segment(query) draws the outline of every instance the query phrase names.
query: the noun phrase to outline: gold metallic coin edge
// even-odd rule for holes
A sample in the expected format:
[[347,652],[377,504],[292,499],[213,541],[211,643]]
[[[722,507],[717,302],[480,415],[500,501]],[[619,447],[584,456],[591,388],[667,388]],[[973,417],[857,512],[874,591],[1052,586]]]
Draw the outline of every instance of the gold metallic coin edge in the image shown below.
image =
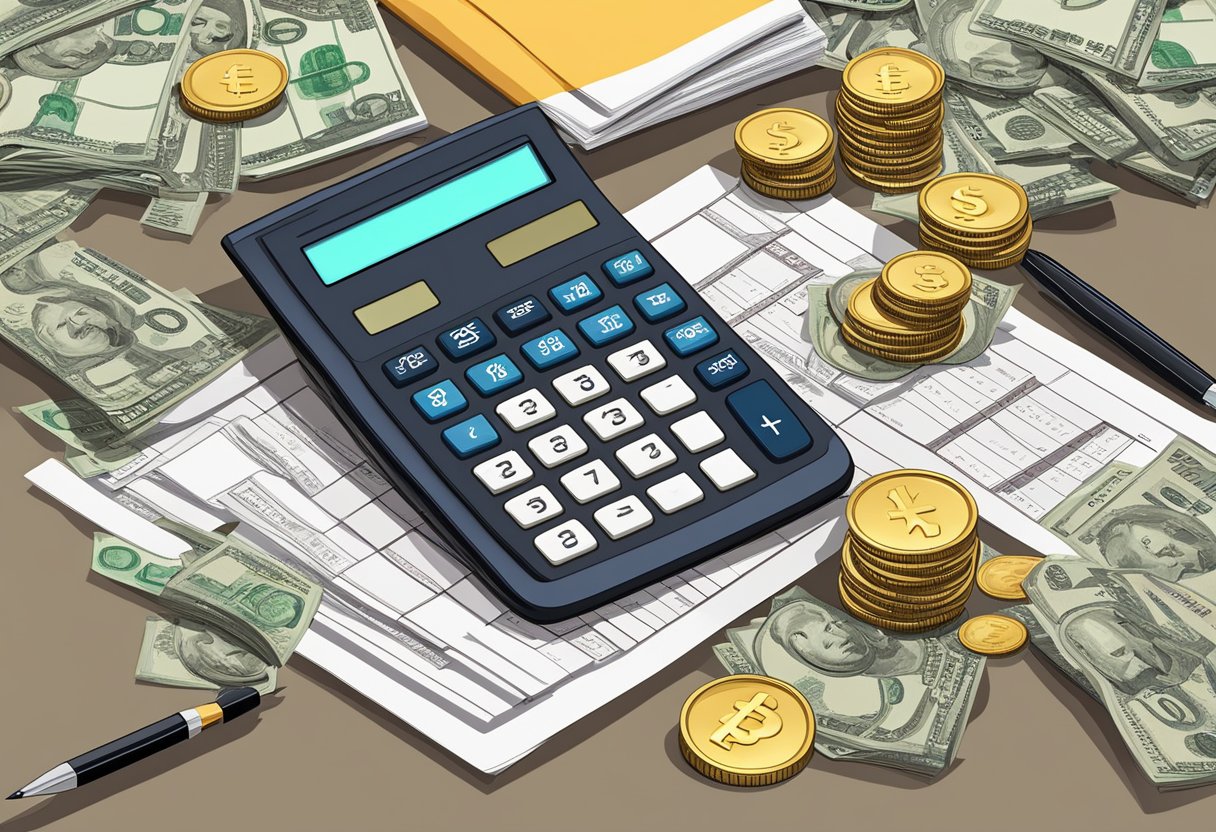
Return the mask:
[[931,621],[939,624],[942,617],[948,620],[964,608],[970,597],[970,592],[965,592],[956,602],[921,606],[914,604],[887,605],[879,599],[868,597],[866,593],[851,584],[845,575],[841,574],[838,584],[841,591],[847,594],[854,607],[864,613],[890,621],[911,624],[926,624]]
[[960,318],[957,331],[936,340],[917,343],[907,343],[891,341],[886,341],[880,338],[872,338],[858,331],[847,315],[845,320],[840,322],[841,332],[846,332],[851,339],[868,348],[885,351],[899,355],[919,355],[935,352],[960,338],[965,325]]
[[[1029,638],[1029,634],[1025,624],[1011,617],[997,614],[982,614],[970,619],[962,624],[957,633],[958,638],[963,647],[976,654],[988,656],[998,656],[1009,655],[1016,652],[1025,646]],[[984,648],[974,641],[968,644],[967,631],[972,630],[981,625],[987,619],[997,619],[1014,623],[1020,636],[1016,643],[998,649]]]
[[901,621],[889,619],[860,610],[856,602],[843,587],[838,586],[840,599],[846,610],[852,617],[877,628],[895,632],[910,633],[917,633],[932,630],[950,623],[965,612],[965,603],[960,609],[930,617],[922,621]]
[[1029,245],[1033,235],[1033,226],[1029,223],[1012,235],[1005,235],[990,242],[970,239],[962,241],[943,235],[941,231],[922,223],[918,228],[920,236],[928,239],[943,248],[955,250],[970,256],[986,256],[990,258],[1008,256],[1018,250]]
[[813,187],[780,189],[757,182],[745,174],[743,178],[746,184],[755,191],[764,196],[776,199],[795,201],[802,201],[816,198],[830,191],[836,185],[836,176],[834,172],[820,184]]
[[926,613],[931,614],[964,603],[974,589],[975,565],[972,561],[967,570],[968,580],[959,580],[948,588],[940,588],[936,591],[920,593],[901,590],[886,590],[863,579],[857,573],[842,569],[842,574],[858,596],[867,601],[877,610],[894,614],[911,616]]
[[861,566],[851,551],[842,547],[841,567],[851,580],[872,595],[891,602],[907,604],[922,602],[929,605],[942,604],[950,600],[957,600],[957,596],[974,580],[975,573],[974,564],[964,562],[964,568],[956,575],[947,575],[945,581],[891,582],[884,580],[875,580],[865,573],[866,566]]
[[[941,94],[944,86],[945,74],[940,64],[924,55],[909,49],[894,47],[881,47],[867,51],[851,59],[842,71],[842,83],[856,99],[869,103],[877,109],[885,110],[888,106],[901,107],[911,106]],[[861,93],[859,85],[855,83],[851,74],[862,71],[858,69],[867,61],[881,56],[898,57],[916,64],[927,70],[934,80],[927,91],[919,96],[893,104],[889,99],[873,99]]]
[[957,225],[947,224],[930,214],[921,215],[918,225],[922,228],[927,228],[943,239],[965,249],[972,247],[988,247],[1001,244],[1010,244],[1033,229],[1033,221],[1029,213],[1021,220],[1003,229],[994,229],[979,235]]
[[912,327],[928,329],[944,327],[960,316],[970,301],[969,296],[960,302],[939,308],[925,309],[902,305],[900,301],[892,299],[879,281],[872,293],[876,305],[886,317],[901,321]]
[[908,334],[896,333],[875,329],[864,322],[852,317],[851,313],[846,313],[848,322],[858,338],[874,344],[889,346],[897,350],[906,348],[911,350],[918,349],[934,349],[943,345],[956,334],[958,324],[954,321],[948,321],[944,325],[922,331],[914,330]]
[[[276,106],[289,82],[289,69],[277,56],[254,49],[239,48],[226,50],[202,57],[192,63],[184,75],[179,86],[179,93],[184,109],[193,114],[219,121],[231,121],[244,120],[264,113]],[[281,73],[273,93],[258,99],[261,103],[251,106],[243,105],[228,105],[203,99],[193,87],[193,80],[199,69],[224,57],[231,59],[239,55],[246,55],[264,61],[273,66]]]
[[897,172],[924,167],[941,159],[944,147],[940,142],[912,155],[902,152],[893,152],[887,155],[873,155],[856,151],[843,145],[839,148],[841,156],[861,169],[872,169],[880,176],[890,172]]
[[846,532],[845,538],[849,545],[851,556],[855,562],[884,576],[884,580],[894,581],[901,580],[915,582],[933,580],[966,570],[974,557],[978,555],[980,544],[978,535],[966,541],[965,545],[956,551],[928,561],[920,562],[904,562],[892,560],[866,549],[851,532]]
[[[856,538],[861,540],[869,547],[895,554],[919,555],[929,551],[939,551],[971,537],[975,534],[979,514],[977,505],[973,497],[964,486],[949,476],[924,469],[898,469],[872,476],[857,486],[848,498],[845,509],[846,522]],[[935,480],[945,484],[947,488],[954,488],[961,495],[971,517],[960,532],[940,547],[910,549],[886,546],[859,531],[856,507],[865,494],[881,483],[898,477],[908,477]]]
[[856,99],[847,89],[842,87],[838,95],[833,100],[833,105],[854,120],[881,130],[913,130],[921,128],[926,124],[944,118],[946,108],[942,97],[927,100],[923,106],[894,113],[886,112],[879,112]]
[[842,82],[837,96],[834,101],[852,112],[856,112],[870,118],[902,120],[919,118],[944,107],[944,90],[936,94],[930,93],[923,98],[904,103],[893,104],[889,101],[878,103],[858,95],[850,84],[844,82],[844,75],[842,70]]
[[[918,208],[922,216],[928,214],[938,221],[969,236],[981,236],[1020,224],[1029,213],[1029,201],[1024,189],[1017,183],[1005,177],[993,174],[966,172],[956,172],[939,177],[926,185],[918,196]],[[933,187],[944,182],[946,189],[955,182],[959,182],[969,178],[981,180],[1006,189],[1012,193],[1019,207],[1014,217],[991,228],[966,227],[951,223],[948,219],[930,207],[929,201]]]
[[891,363],[918,366],[936,363],[949,356],[957,349],[962,340],[961,332],[959,338],[938,350],[921,354],[908,354],[892,352],[884,348],[871,347],[857,340],[850,340],[850,336],[846,334],[842,335],[844,341],[853,348],[868,355],[879,358]]
[[760,169],[744,161],[740,169],[759,181],[770,182],[779,186],[796,187],[803,183],[808,184],[814,184],[820,181],[833,171],[835,166],[835,159],[830,157],[812,169],[792,171],[788,173],[779,173],[769,170]]
[[[781,680],[757,674],[734,674],[709,681],[699,687],[687,697],[681,708],[678,725],[681,752],[687,762],[699,773],[711,779],[728,785],[747,786],[769,785],[792,777],[805,768],[813,754],[816,728],[814,711],[805,696],[791,685]],[[745,681],[759,685],[768,685],[789,694],[803,712],[807,726],[807,735],[800,747],[787,761],[760,769],[742,769],[710,759],[691,739],[688,718],[698,698],[713,688],[731,682]]]
[[861,186],[867,189],[893,194],[911,193],[917,190],[925,183],[939,176],[942,168],[941,163],[937,164],[932,172],[919,179],[912,180],[907,182],[897,182],[869,177],[860,173],[852,171],[845,162],[846,172]]

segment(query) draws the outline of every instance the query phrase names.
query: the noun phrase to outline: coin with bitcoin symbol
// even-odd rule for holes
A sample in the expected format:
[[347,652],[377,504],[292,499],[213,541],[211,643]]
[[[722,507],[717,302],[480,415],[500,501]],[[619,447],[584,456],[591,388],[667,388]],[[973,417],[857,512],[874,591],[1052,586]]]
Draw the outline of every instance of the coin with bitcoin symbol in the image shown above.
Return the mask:
[[852,533],[870,547],[912,560],[923,554],[936,554],[966,540],[974,533],[978,517],[978,507],[969,492],[950,477],[930,471],[902,470],[878,475],[857,486],[846,505],[846,516]]
[[704,776],[728,785],[749,786],[769,785],[792,777],[806,766],[813,751],[815,720],[810,704],[797,689],[779,680],[759,675],[739,674],[718,679],[705,684],[688,697],[681,710],[679,722],[679,742],[682,755],[692,767]]
[[1015,619],[1000,615],[988,614],[974,617],[965,622],[958,631],[958,637],[963,646],[975,653],[992,656],[1003,655],[1015,652],[1025,644],[1028,638],[1028,631],[1023,623]]
[[282,97],[288,82],[288,69],[277,57],[255,49],[232,49],[205,56],[192,63],[182,79],[180,87],[181,106],[186,112],[200,119],[222,122],[241,121],[259,116],[274,108]]
[[977,585],[981,591],[993,598],[1014,601],[1026,601],[1028,597],[1022,587],[1022,582],[1034,567],[1041,563],[1043,558],[1036,556],[1005,555],[992,558],[981,565],[977,575]]

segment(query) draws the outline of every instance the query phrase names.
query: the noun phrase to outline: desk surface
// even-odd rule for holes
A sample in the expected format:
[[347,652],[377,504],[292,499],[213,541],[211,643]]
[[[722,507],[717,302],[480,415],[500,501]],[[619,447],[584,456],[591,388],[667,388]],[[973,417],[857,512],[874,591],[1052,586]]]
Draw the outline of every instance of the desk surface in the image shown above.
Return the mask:
[[[334,830],[354,822],[365,828],[558,830],[789,828],[790,823],[858,829],[1075,829],[1200,828],[1210,823],[1216,787],[1160,795],[1140,773],[1104,710],[1030,651],[989,662],[955,766],[933,781],[870,765],[813,758],[808,770],[790,782],[753,791],[724,788],[700,778],[680,760],[674,725],[686,694],[720,672],[708,648],[716,634],[666,670],[570,728],[497,778],[473,771],[322,671],[297,657],[279,674],[283,692],[246,719],[73,793],[46,800],[0,803],[0,830],[128,828]],[[205,694],[136,683],[133,674],[144,617],[157,607],[142,595],[89,574],[90,526],[30,489],[21,474],[61,449],[11,416],[0,416],[0,495],[5,531],[0,609],[0,692],[0,787],[12,790],[67,757],[205,698]],[[509,107],[497,94],[409,28],[390,18],[387,24],[432,125],[420,134],[301,173],[250,185],[224,200],[214,196],[192,241],[155,236],[139,225],[144,199],[110,191],[74,224],[70,234],[171,288],[186,286],[213,303],[259,312],[259,303],[219,248],[223,234],[305,194]],[[1036,228],[1035,246],[1070,265],[1202,363],[1216,371],[1210,333],[1212,208],[1195,208],[1134,177],[1103,167],[1098,172],[1124,188],[1110,203],[1045,221]],[[580,157],[610,199],[624,211],[706,163],[737,169],[731,137],[735,121],[756,109],[786,103],[827,114],[840,74],[816,68]],[[1015,306],[1180,401],[1178,397],[1027,284]],[[65,391],[55,381],[6,347],[0,350],[0,385],[4,409]],[[831,599],[837,562],[834,557],[801,581],[811,591]],[[842,176],[834,196],[867,212],[871,195]],[[989,528],[984,537],[1005,552],[1017,551],[1018,543]],[[874,214],[907,240],[916,240],[913,225]],[[1009,268],[996,277],[1020,283],[1020,272]],[[973,597],[973,613],[997,607]]]

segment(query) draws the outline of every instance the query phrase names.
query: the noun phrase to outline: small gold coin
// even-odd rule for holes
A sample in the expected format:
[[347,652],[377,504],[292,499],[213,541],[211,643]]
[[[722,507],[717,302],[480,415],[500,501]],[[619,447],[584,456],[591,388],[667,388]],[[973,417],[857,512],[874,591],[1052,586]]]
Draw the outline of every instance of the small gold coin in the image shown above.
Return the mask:
[[288,83],[288,69],[277,57],[254,49],[231,49],[205,56],[193,62],[182,79],[180,87],[181,103],[184,110],[196,117],[213,121],[228,122],[249,119],[268,112],[278,103]]
[[799,201],[813,199],[831,190],[836,185],[836,175],[834,169],[819,183],[807,186],[789,187],[775,186],[756,179],[746,171],[743,172],[743,179],[748,186],[758,193],[776,199]]
[[727,785],[746,786],[770,785],[792,777],[806,766],[813,752],[815,720],[810,704],[798,690],[785,682],[759,675],[739,674],[718,679],[705,684],[688,697],[681,710],[679,724],[680,749],[687,762],[702,775]]
[[931,215],[936,224],[963,236],[987,237],[1020,225],[1028,215],[1028,199],[1022,187],[1009,179],[989,174],[964,172],[942,176],[928,184],[921,192],[918,200],[920,211]]
[[921,189],[923,185],[939,177],[943,166],[939,161],[921,175],[919,171],[909,175],[915,177],[906,180],[872,176],[868,174],[851,169],[846,162],[845,166],[851,176],[864,186],[874,188],[886,193],[894,194],[915,192]]
[[735,131],[735,146],[743,157],[763,163],[779,166],[802,165],[816,160],[833,146],[834,134],[827,121],[807,111],[789,108],[773,108],[757,112],[739,122]]
[[849,498],[846,508],[847,523],[854,535],[870,547],[896,555],[918,555],[945,550],[973,535],[978,521],[978,508],[970,493],[959,483],[947,476],[931,471],[903,469],[877,475],[860,484]]
[[892,47],[871,50],[849,61],[842,73],[842,80],[850,96],[868,104],[872,109],[887,111],[909,108],[941,94],[945,77],[941,66],[931,59],[915,51]]
[[846,609],[853,617],[877,627],[898,632],[919,632],[936,628],[958,617],[965,610],[965,603],[956,609],[949,610],[917,620],[902,620],[869,612],[851,595],[841,579],[838,583],[839,596]]
[[977,575],[977,585],[985,594],[1001,600],[1024,601],[1028,599],[1022,587],[1022,582],[1033,568],[1043,561],[1039,556],[998,556],[982,564]]
[[894,296],[894,300],[916,307],[930,309],[945,307],[960,307],[970,296],[972,281],[970,270],[957,259],[947,254],[922,251],[913,251],[896,256],[887,263],[878,279],[884,291]]
[[1002,615],[986,614],[970,619],[961,626],[958,632],[958,637],[963,646],[975,653],[986,655],[1002,655],[1014,652],[1022,647],[1028,639],[1028,631],[1020,621]]
[[925,241],[933,245],[934,250],[943,250],[956,256],[965,262],[968,258],[997,259],[1012,256],[1024,252],[1029,246],[1033,232],[1033,226],[1029,221],[1016,231],[1014,235],[1002,235],[1001,238],[983,242],[973,239],[950,236],[928,225],[921,225],[919,229],[920,237]]
[[930,357],[939,357],[949,354],[961,340],[965,324],[960,320],[954,333],[940,341],[911,345],[875,339],[859,332],[847,317],[840,325],[841,337],[848,343],[858,349],[892,360],[908,363],[926,360]]

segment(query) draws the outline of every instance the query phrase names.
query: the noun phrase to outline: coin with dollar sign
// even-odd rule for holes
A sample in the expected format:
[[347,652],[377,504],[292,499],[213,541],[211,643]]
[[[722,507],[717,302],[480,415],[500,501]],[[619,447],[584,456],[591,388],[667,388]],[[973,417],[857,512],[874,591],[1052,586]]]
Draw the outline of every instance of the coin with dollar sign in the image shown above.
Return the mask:
[[704,776],[729,785],[748,786],[770,785],[792,777],[806,766],[813,751],[815,720],[810,704],[796,688],[779,680],[759,675],[741,674],[717,679],[701,687],[688,697],[681,710],[679,728],[681,752],[689,764]]
[[965,622],[958,631],[959,640],[967,649],[979,654],[992,656],[1009,654],[1018,650],[1025,644],[1028,638],[1028,632],[1024,624],[1006,616],[990,614],[973,617]]
[[232,49],[205,56],[192,63],[182,79],[180,88],[182,108],[195,117],[213,121],[226,122],[246,120],[263,114],[274,108],[284,93],[288,82],[288,69],[277,57],[254,49]]

